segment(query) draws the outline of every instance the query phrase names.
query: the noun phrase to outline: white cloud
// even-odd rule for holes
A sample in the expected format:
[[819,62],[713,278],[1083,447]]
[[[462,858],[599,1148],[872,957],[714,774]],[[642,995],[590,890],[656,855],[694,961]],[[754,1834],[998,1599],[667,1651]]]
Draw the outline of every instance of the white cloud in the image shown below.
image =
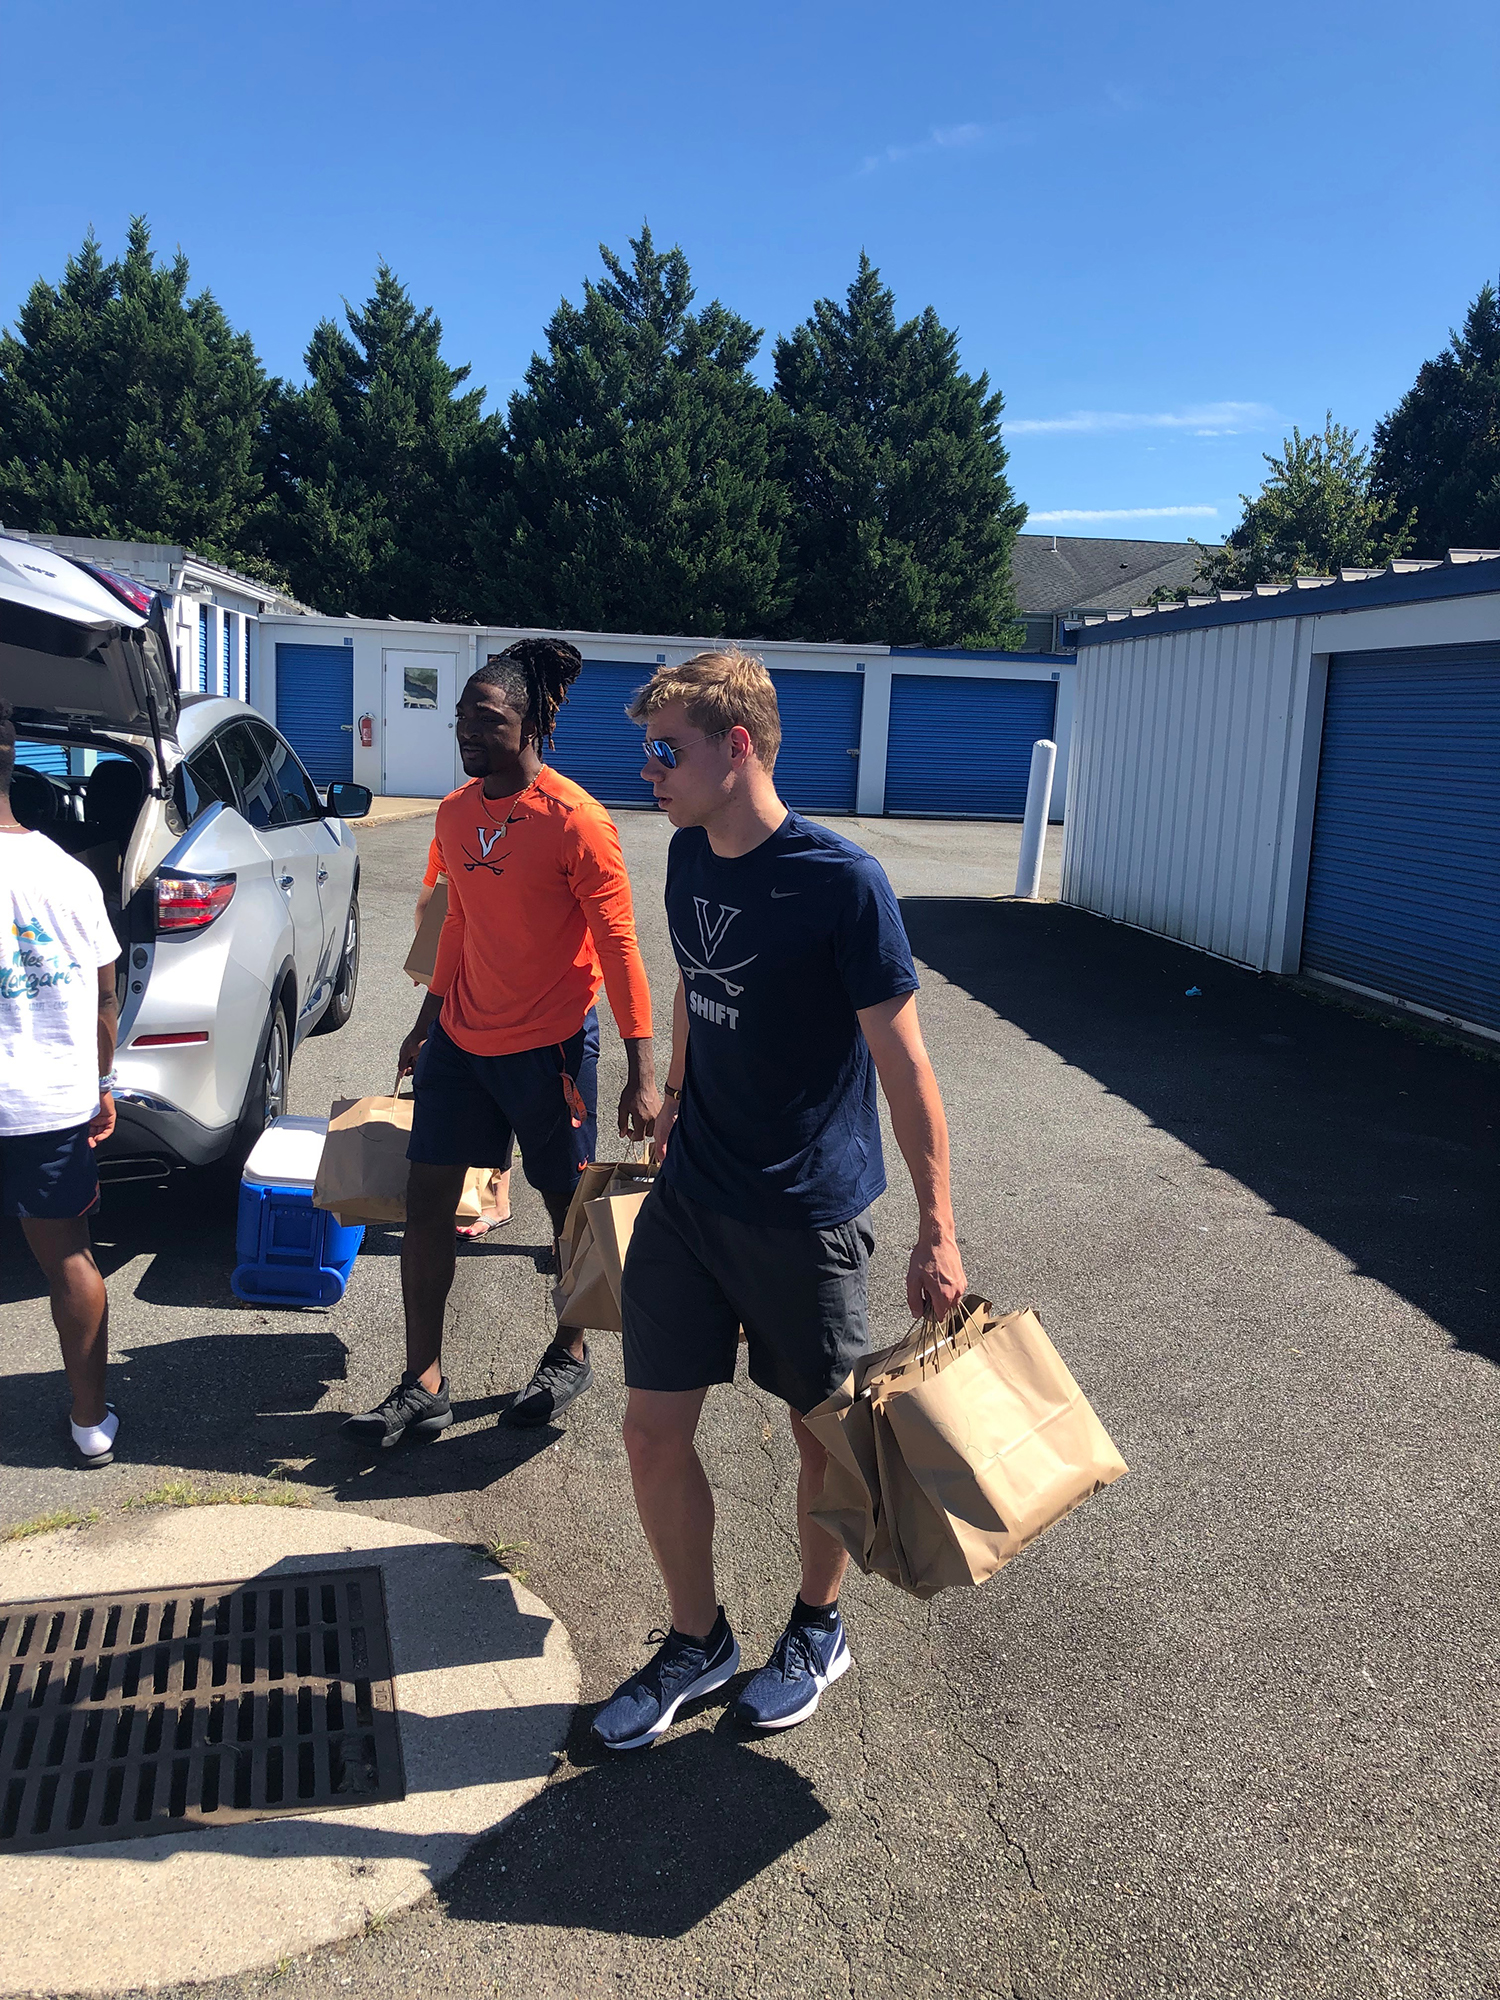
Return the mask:
[[1270,428],[1281,421],[1271,406],[1253,402],[1228,401],[1187,407],[1176,411],[1145,413],[1081,410],[1056,418],[1003,420],[1007,435],[1096,434],[1148,429],[1185,430],[1199,436],[1233,435]]
[[1096,522],[1167,518],[1211,518],[1217,516],[1218,508],[1205,504],[1115,509],[1061,509],[1028,513],[1027,526],[1068,522]]
[[941,152],[975,150],[1002,141],[1019,141],[1028,136],[1029,128],[1018,121],[1004,124],[970,122],[935,128],[922,140],[887,146],[879,152],[865,156],[858,171],[862,176],[923,156]]

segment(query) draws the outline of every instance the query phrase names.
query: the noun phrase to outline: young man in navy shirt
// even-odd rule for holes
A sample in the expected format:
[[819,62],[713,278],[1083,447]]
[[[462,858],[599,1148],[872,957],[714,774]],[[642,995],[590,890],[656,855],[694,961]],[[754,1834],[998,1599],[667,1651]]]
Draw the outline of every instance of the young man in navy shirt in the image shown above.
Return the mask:
[[826,1454],[801,1417],[836,1390],[868,1347],[865,1279],[873,1241],[868,1210],[886,1187],[875,1084],[878,1075],[919,1203],[921,1225],[906,1279],[910,1311],[944,1314],[962,1298],[966,1283],[951,1213],[946,1118],[917,1020],[915,966],[885,871],[863,848],[785,808],[772,780],[781,733],[775,690],[763,665],[736,653],[709,653],[657,672],[630,709],[647,734],[645,776],[677,830],[668,854],[666,908],[680,974],[674,1003],[672,1059],[655,1141],[663,1169],[637,1220],[623,1275],[625,1439],[640,1518],[669,1595],[673,1628],[657,1653],[599,1712],[593,1728],[612,1749],[643,1748],[665,1732],[683,1703],[726,1683],[739,1667],[739,1649],[715,1590],[712,1554],[715,1503],[693,1439],[708,1388],[733,1379],[739,1328],[747,1335],[750,1378],[787,1404],[799,1455],[800,1592],[782,1639],[734,1704],[738,1719],[763,1730],[801,1722],[851,1662],[837,1603],[848,1556],[807,1513],[822,1484]]

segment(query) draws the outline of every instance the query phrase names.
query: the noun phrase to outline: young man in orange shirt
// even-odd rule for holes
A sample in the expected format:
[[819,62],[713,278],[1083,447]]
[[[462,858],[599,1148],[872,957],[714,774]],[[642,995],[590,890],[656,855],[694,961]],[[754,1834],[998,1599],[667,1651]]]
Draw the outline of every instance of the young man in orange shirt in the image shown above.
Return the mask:
[[[455,1269],[453,1217],[468,1167],[504,1158],[512,1134],[519,1140],[525,1176],[542,1196],[557,1236],[583,1166],[595,1153],[599,1032],[594,1002],[603,983],[624,1042],[629,1070],[617,1113],[621,1137],[649,1137],[657,1110],[649,988],[635,932],[629,883],[615,826],[597,800],[543,763],[557,713],[583,662],[570,644],[542,638],[519,641],[470,677],[457,706],[457,741],[468,784],[441,802],[435,828],[450,897],[431,987],[399,1055],[400,1074],[414,1070],[415,1101],[402,1266],[407,1370],[378,1407],[348,1420],[346,1431],[380,1447],[435,1437],[454,1421],[440,1359],[443,1316]],[[505,1416],[512,1424],[544,1425],[589,1387],[593,1375],[583,1335],[561,1330]]]

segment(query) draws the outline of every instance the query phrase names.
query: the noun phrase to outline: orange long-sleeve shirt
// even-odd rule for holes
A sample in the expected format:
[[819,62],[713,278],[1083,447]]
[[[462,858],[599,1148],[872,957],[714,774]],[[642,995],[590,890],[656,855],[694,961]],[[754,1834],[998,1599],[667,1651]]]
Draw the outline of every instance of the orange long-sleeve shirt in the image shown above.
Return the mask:
[[615,826],[602,806],[579,786],[545,765],[530,786],[512,797],[489,801],[478,778],[444,799],[438,809],[435,836],[448,886],[448,912],[440,937],[431,991],[442,996],[441,1025],[455,1043],[474,1054],[505,1055],[562,1041],[578,1032],[603,983],[622,1039],[652,1035],[649,987],[635,932],[630,886]]

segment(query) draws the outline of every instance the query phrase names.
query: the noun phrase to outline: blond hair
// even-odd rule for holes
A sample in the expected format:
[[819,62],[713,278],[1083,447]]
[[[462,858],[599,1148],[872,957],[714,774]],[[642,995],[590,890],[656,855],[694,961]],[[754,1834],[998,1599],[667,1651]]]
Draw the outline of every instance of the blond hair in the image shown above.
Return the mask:
[[643,724],[664,707],[681,700],[692,724],[708,736],[739,726],[745,728],[761,763],[768,772],[773,770],[781,740],[781,724],[775,687],[762,661],[733,649],[703,652],[677,666],[660,666],[652,678],[633,698],[627,711],[631,720]]

